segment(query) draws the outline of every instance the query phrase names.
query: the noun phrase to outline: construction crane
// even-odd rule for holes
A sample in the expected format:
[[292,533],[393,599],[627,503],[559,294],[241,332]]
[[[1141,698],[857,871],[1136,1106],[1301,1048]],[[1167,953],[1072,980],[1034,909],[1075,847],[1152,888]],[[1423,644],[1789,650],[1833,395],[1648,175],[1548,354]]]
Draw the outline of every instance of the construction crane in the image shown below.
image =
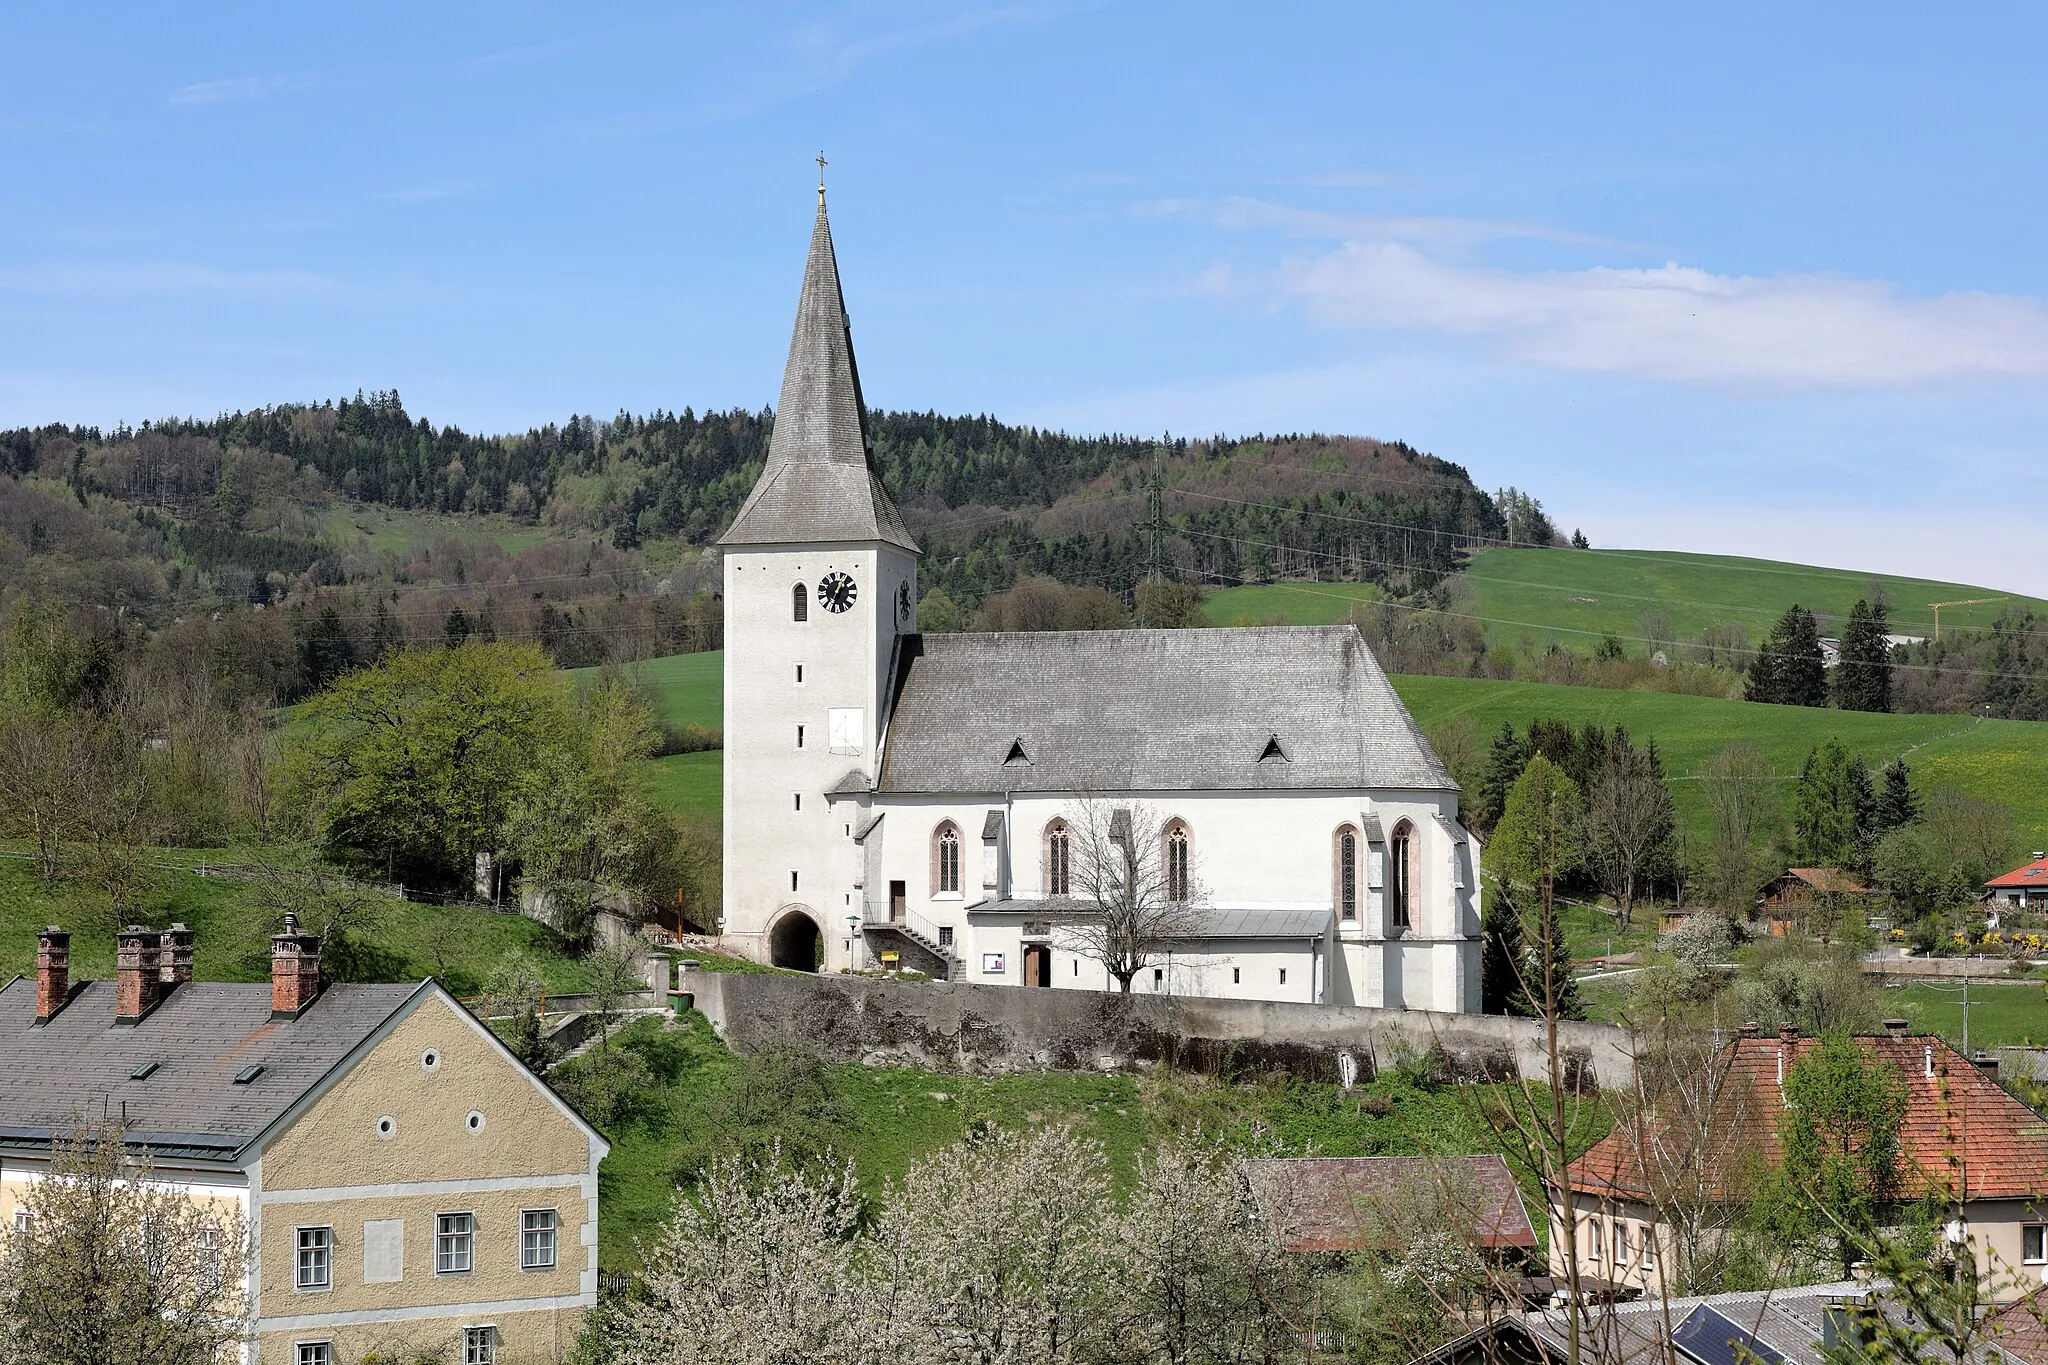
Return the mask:
[[1945,607],[1953,607],[1969,605],[1987,604],[2007,600],[2004,596],[1985,599],[1973,599],[1930,604],[1934,614],[1934,642],[1939,643],[1941,636],[1939,611]]

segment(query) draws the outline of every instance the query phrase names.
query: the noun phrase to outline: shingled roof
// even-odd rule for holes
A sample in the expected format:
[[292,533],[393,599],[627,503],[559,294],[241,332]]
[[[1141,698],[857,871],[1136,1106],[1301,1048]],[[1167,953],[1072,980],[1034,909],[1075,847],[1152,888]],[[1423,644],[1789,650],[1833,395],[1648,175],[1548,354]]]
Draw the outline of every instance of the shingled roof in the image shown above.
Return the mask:
[[767,458],[762,474],[720,543],[724,545],[794,544],[845,541],[885,541],[915,552],[918,546],[873,469],[866,414],[822,191]]
[[1486,1250],[1534,1250],[1538,1241],[1513,1175],[1500,1155],[1256,1159],[1245,1163],[1246,1178],[1285,1250],[1303,1252],[1374,1250],[1386,1236],[1388,1218],[1401,1216],[1397,1201],[1412,1190],[1439,1197],[1449,1216],[1465,1224],[1454,1230]]
[[[1867,1055],[1893,1064],[1904,1084],[1908,1103],[1900,1137],[1908,1198],[1932,1189],[1962,1192],[1965,1199],[2048,1197],[2048,1121],[2013,1097],[1939,1037],[1900,1035],[1855,1038]],[[1713,1064],[1726,1067],[1727,1107],[1741,1115],[1741,1141],[1715,1144],[1734,1161],[1757,1160],[1774,1167],[1784,1154],[1778,1123],[1785,1110],[1779,1079],[1822,1043],[1813,1037],[1741,1037],[1726,1045]],[[1618,1128],[1570,1166],[1568,1179],[1574,1191],[1595,1196],[1641,1197],[1647,1180],[1625,1128]],[[1730,1168],[1714,1175],[1725,1187],[1737,1174]]]
[[[878,791],[949,793],[1234,790],[1455,789],[1455,783],[1410,716],[1354,626],[974,634],[923,637],[904,650],[905,669],[888,733]],[[1285,758],[1264,756],[1276,737]]]
[[[95,980],[75,987],[67,1004],[42,1026],[35,1026],[37,983],[19,977],[0,989],[0,1149],[43,1149],[70,1129],[75,1115],[95,1119],[103,1112],[125,1114],[129,1140],[165,1154],[230,1162],[345,1058],[428,984],[331,984],[297,1018],[273,1019],[270,984],[188,982],[178,986],[137,1024],[115,1024],[116,982]],[[237,1084],[236,1076],[260,1067],[254,1078]]]

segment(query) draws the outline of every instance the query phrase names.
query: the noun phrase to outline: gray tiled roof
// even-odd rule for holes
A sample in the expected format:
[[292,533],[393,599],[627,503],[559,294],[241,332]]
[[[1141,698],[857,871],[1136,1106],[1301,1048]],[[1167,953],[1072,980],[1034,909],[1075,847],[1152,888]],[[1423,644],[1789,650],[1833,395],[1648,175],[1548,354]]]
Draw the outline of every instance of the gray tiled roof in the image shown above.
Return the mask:
[[[1455,789],[1455,783],[1420,732],[1355,627],[1331,626],[925,636],[905,652],[906,674],[889,728],[878,790],[893,793],[1097,792],[1262,789]],[[1288,758],[1259,761],[1270,739],[1277,736]],[[1004,762],[1018,739],[1029,759]]]
[[915,541],[873,469],[864,406],[827,217],[820,201],[767,459],[760,478],[720,543],[727,545],[812,543],[832,541],[885,541],[916,551]]
[[[399,984],[330,985],[298,1019],[272,1021],[270,984],[194,982],[183,984],[137,1025],[114,1025],[116,986],[111,980],[85,983],[46,1025],[35,1027],[35,981],[19,978],[0,991],[0,1146],[47,1147],[52,1132],[68,1131],[74,1113],[125,1112],[131,1140],[189,1155],[228,1159],[272,1123],[422,987]],[[250,1084],[234,1084],[236,1074],[255,1064],[264,1069]],[[148,1078],[131,1079],[148,1062],[158,1066]]]

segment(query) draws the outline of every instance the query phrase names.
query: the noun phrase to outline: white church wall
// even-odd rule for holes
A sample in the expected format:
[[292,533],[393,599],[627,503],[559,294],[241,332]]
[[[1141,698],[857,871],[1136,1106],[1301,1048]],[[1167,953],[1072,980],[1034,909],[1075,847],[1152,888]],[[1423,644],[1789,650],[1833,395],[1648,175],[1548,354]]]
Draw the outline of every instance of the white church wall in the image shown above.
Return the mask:
[[[872,774],[885,676],[895,641],[893,593],[910,572],[909,557],[885,548],[820,545],[797,548],[728,550],[724,564],[726,633],[724,802],[725,930],[734,948],[767,961],[768,935],[772,924],[791,909],[808,915],[821,929],[828,970],[846,965],[844,919],[860,867],[858,850],[847,835],[848,816],[823,794],[853,770]],[[847,573],[857,584],[854,607],[831,613],[817,599],[817,583],[833,571]],[[806,588],[806,620],[794,620],[793,587]]]

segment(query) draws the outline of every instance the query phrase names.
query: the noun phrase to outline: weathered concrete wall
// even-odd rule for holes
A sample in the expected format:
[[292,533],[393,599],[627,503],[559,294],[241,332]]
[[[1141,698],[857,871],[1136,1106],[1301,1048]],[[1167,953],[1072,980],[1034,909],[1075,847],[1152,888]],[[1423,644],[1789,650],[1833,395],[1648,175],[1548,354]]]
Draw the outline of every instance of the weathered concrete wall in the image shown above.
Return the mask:
[[1865,973],[1904,978],[1963,978],[1996,981],[2012,978],[2011,959],[2002,957],[1981,957],[1925,958],[1872,954],[1863,959],[1862,969]]
[[[1446,1079],[1542,1078],[1547,1070],[1540,1022],[1500,1017],[1255,1001],[1143,996],[941,982],[901,983],[875,979],[786,975],[697,973],[688,980],[697,1006],[733,1048],[750,1052],[788,1039],[838,1059],[900,1060],[958,1070],[996,1072],[1031,1069],[1102,1070],[1160,1063],[1226,1077],[1270,1070],[1335,1083],[1347,1054],[1359,1080],[1402,1066],[1426,1066]],[[1610,1090],[1627,1085],[1634,1069],[1628,1036],[1610,1025],[1574,1023],[1560,1027],[1572,1085]]]

